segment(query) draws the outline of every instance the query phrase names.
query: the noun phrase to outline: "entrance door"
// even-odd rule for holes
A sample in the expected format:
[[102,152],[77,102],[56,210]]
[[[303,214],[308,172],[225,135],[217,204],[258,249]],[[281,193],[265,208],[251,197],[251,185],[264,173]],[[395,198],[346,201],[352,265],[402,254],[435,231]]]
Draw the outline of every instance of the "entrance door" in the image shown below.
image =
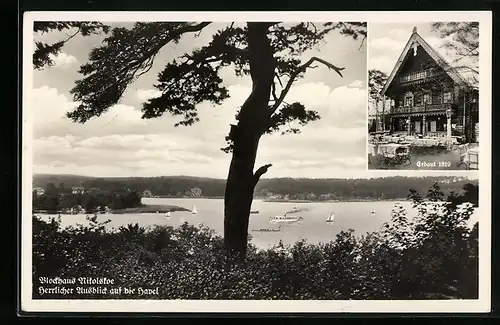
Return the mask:
[[422,133],[421,126],[421,122],[419,121],[415,121],[415,132],[418,133]]
[[431,121],[430,124],[430,132],[436,132],[437,128],[437,122],[435,121]]

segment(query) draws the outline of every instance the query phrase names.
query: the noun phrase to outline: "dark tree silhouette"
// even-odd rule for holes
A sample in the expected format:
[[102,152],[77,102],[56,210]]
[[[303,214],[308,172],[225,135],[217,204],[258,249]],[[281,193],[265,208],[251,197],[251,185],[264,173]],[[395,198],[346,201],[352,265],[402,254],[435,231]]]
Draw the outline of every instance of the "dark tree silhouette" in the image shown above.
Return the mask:
[[[369,96],[370,100],[374,103],[376,110],[378,116],[378,106],[381,99],[380,97],[380,93],[385,83],[388,78],[387,74],[379,70],[371,69],[369,71],[368,82]],[[385,102],[383,102],[382,109],[382,127],[385,131]]]
[[98,34],[102,32],[107,33],[110,27],[99,22],[34,22],[34,32],[42,34],[57,31],[66,31],[70,32],[66,38],[52,44],[48,44],[40,41],[35,42],[35,50],[33,54],[33,64],[34,68],[40,70],[46,66],[52,66],[54,63],[51,56],[57,56],[60,52],[65,43],[77,35],[88,36],[94,34]]
[[[249,22],[240,27],[230,24],[216,32],[209,43],[170,62],[158,76],[158,83],[154,86],[163,94],[143,104],[143,119],[157,118],[166,112],[183,118],[175,125],[191,125],[198,121],[197,104],[207,101],[217,106],[230,96],[218,73],[224,67],[233,66],[237,76],[249,75],[252,81],[252,92],[239,109],[235,108],[237,124],[231,126],[229,134],[226,138],[228,146],[222,150],[233,153],[226,184],[224,218],[224,240],[226,251],[241,258],[246,256],[249,214],[256,183],[272,164],[260,167],[254,172],[258,144],[262,135],[277,131],[299,133],[297,128],[281,129],[292,122],[302,125],[321,118],[316,111],[306,109],[301,103],[285,103],[285,97],[296,80],[302,77],[308,68],[314,68],[313,63],[321,64],[341,75],[342,69],[321,58],[313,57],[303,63],[299,56],[321,42],[328,33],[336,31],[356,39],[366,36],[366,23],[332,23],[316,24],[303,22],[293,25],[274,22]],[[67,114],[73,121],[83,123],[105,112],[120,99],[128,85],[141,75],[149,71],[159,50],[170,43],[177,43],[184,35],[201,33],[211,22],[168,22],[164,23],[136,23],[133,28],[114,28],[109,37],[105,38],[103,46],[93,49],[89,57],[90,61],[79,69],[83,77],[71,91],[79,105],[75,110]]]

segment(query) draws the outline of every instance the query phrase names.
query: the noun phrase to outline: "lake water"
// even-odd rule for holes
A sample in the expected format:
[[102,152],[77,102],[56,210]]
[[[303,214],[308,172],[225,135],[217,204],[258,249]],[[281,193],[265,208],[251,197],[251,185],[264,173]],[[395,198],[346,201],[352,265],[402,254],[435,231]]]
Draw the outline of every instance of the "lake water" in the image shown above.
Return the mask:
[[[354,229],[357,236],[367,233],[380,230],[384,222],[389,221],[395,204],[404,206],[410,218],[416,214],[409,201],[341,202],[307,203],[289,203],[265,202],[261,200],[254,200],[252,210],[258,210],[259,214],[250,214],[249,232],[252,237],[252,243],[258,247],[265,248],[275,245],[281,240],[286,244],[291,244],[305,238],[309,243],[328,242],[335,239],[336,235],[341,231],[346,231],[350,228]],[[189,199],[153,198],[142,198],[142,204],[175,205],[191,209],[196,206],[198,213],[194,215],[190,212],[173,212],[168,220],[163,214],[98,214],[98,221],[112,220],[107,226],[111,228],[117,228],[124,225],[137,223],[144,227],[159,225],[166,225],[177,226],[185,222],[195,225],[203,224],[214,230],[219,234],[223,235],[223,200],[217,199]],[[270,217],[284,214],[295,206],[301,211],[293,215],[304,217],[300,222],[289,224],[281,224],[281,232],[255,232],[251,229],[275,228],[279,225],[268,222]],[[61,215],[61,223],[63,227],[79,224],[87,224],[86,215]],[[331,223],[326,222],[327,217],[333,212],[335,213],[335,221]],[[50,215],[41,215],[42,219],[48,220]],[[375,210],[376,214],[371,214],[371,210]]]

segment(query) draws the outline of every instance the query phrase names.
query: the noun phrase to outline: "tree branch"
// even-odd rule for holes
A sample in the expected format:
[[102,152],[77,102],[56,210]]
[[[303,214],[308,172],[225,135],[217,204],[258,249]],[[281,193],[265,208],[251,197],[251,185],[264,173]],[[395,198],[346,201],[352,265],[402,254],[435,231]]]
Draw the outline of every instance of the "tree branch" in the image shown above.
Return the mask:
[[274,100],[275,102],[279,99],[278,98],[276,94],[276,85],[273,81],[272,86],[272,92],[271,92]]
[[63,43],[65,43],[69,41],[69,40],[73,38],[78,34],[80,33],[81,29],[81,27],[79,27],[77,31],[73,34],[68,36],[66,40],[63,41]]
[[[201,30],[210,24],[210,22],[202,22],[194,25],[161,24],[157,27],[154,22],[150,28],[157,28],[157,33],[154,39],[147,39],[143,34],[144,26],[137,26],[130,30],[123,31],[104,40],[107,44],[97,49],[100,55],[90,54],[90,63],[81,66],[80,71],[85,76],[82,80],[78,80],[76,86],[70,91],[76,101],[82,103],[74,110],[66,115],[75,122],[83,123],[92,117],[100,115],[121,98],[127,86],[136,79],[151,69],[156,55],[160,49],[170,42],[175,40],[185,33],[193,33]],[[137,43],[131,44],[128,39],[124,42],[122,33],[131,38],[136,38]],[[129,53],[125,59],[116,53]],[[128,50],[132,47],[133,51]]]
[[281,93],[280,96],[273,106],[271,107],[270,116],[275,112],[282,103],[284,99],[289,91],[293,83],[300,73],[306,70],[312,63],[316,61],[325,64],[329,69],[333,69],[336,72],[342,77],[341,71],[346,68],[341,68],[337,67],[323,59],[317,57],[313,57],[302,65],[294,72],[291,75],[285,87]]
[[271,26],[281,23],[279,22],[266,22],[268,23],[264,23],[266,27],[266,28],[273,27]]
[[276,72],[276,78],[277,78],[280,85],[280,87],[284,88],[283,87],[283,85],[280,77]]
[[254,186],[257,184],[260,179],[260,177],[268,171],[268,169],[273,165],[271,164],[267,164],[263,166],[262,166],[256,170],[256,171],[253,176],[254,178]]
[[363,45],[366,38],[366,37],[365,35],[361,41],[361,43],[358,49],[359,51],[361,49]]

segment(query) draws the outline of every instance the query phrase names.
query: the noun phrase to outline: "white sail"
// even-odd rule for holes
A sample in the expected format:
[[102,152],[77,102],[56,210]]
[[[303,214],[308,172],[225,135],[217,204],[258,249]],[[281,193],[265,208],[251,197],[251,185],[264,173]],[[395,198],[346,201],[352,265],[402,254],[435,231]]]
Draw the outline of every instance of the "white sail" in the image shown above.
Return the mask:
[[329,217],[327,218],[327,222],[332,222],[334,221],[335,217],[334,213],[331,213]]
[[171,217],[170,211],[169,211],[165,213],[165,217],[167,218]]
[[195,206],[194,206],[192,210],[192,214],[197,214],[198,212]]

